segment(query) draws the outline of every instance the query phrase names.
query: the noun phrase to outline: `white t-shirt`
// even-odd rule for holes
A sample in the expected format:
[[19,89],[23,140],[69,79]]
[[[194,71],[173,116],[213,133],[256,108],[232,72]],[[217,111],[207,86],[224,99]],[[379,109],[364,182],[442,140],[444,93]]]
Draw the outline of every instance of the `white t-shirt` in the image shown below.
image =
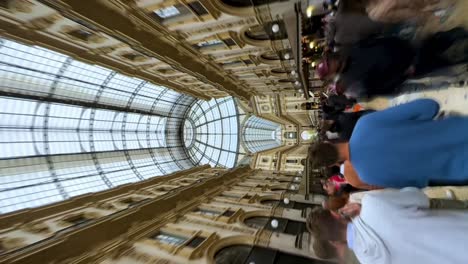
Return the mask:
[[353,219],[354,239],[353,249],[360,262],[364,264],[458,264],[468,263],[468,253],[466,253],[468,241],[468,210],[441,210],[429,209],[429,199],[421,190],[414,188],[406,188],[401,190],[389,190],[373,192],[369,192],[362,198],[362,207],[360,216]]

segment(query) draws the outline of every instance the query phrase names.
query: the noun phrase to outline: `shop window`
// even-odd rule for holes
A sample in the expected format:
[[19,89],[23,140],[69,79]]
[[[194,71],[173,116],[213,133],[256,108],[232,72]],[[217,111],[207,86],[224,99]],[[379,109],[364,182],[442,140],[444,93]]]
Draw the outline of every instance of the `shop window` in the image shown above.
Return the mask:
[[205,15],[209,13],[207,10],[199,1],[195,1],[195,2],[188,3],[188,6],[199,16]]
[[196,44],[196,46],[201,48],[202,47],[206,47],[218,45],[223,43],[223,42],[217,39],[213,39],[211,40],[203,41]]
[[231,210],[229,210],[225,211],[222,215],[222,216],[229,217],[230,217],[235,214],[235,211]]
[[196,248],[197,247],[205,241],[206,239],[205,237],[197,236],[195,236],[186,246],[193,248]]
[[228,39],[223,39],[223,42],[228,46],[235,46],[236,44],[236,42],[231,38],[226,38]]
[[268,217],[251,217],[247,219],[243,222],[248,226],[253,228],[260,229],[266,227],[267,227],[268,230],[269,221],[270,223],[270,218]]
[[162,8],[154,11],[155,14],[159,17],[163,19],[164,19],[176,16],[180,14],[180,12],[176,6],[169,6],[171,7]]
[[195,212],[200,214],[208,216],[212,216],[215,217],[220,215],[220,212],[215,211],[211,210],[201,209],[197,209]]
[[247,59],[248,60],[243,60],[243,62],[247,65],[252,65],[253,63],[251,60]]
[[151,239],[167,244],[176,246],[184,244],[187,240],[187,238],[170,234],[169,233],[161,232],[156,235],[154,235]]
[[238,64],[241,62],[238,60],[235,61],[225,62],[222,63],[223,66],[231,66],[237,64]]

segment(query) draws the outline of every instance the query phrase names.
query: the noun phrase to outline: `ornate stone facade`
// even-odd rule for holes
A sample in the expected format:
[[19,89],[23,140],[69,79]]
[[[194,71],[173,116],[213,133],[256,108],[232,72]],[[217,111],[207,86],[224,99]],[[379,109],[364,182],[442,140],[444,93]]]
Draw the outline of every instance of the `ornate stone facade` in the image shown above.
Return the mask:
[[167,1],[151,0],[126,1],[118,0],[84,2],[79,0],[9,0],[0,7],[0,34],[20,41],[43,45],[61,52],[65,52],[77,59],[95,63],[115,69],[126,74],[141,78],[201,98],[217,98],[231,95],[247,101],[254,95],[278,94],[299,90],[293,83],[297,76],[290,70],[295,66],[285,33],[273,34],[269,28],[275,19],[270,8],[233,8],[219,0],[184,1],[180,0]]
[[[305,229],[305,212],[321,202],[321,196],[311,196],[307,199],[298,190],[292,191],[286,187],[296,182],[296,178],[242,167],[234,170],[214,169],[207,167],[200,167],[194,169],[148,180],[101,193],[89,194],[64,202],[1,216],[0,239],[3,253],[0,257],[1,263],[31,263],[40,259],[48,260],[43,262],[94,263],[213,263],[217,252],[232,245],[247,245],[269,248],[290,254],[314,259],[315,253],[311,249],[314,242]],[[300,230],[292,233],[283,227],[276,229],[272,221],[280,221],[288,225],[303,226]]]

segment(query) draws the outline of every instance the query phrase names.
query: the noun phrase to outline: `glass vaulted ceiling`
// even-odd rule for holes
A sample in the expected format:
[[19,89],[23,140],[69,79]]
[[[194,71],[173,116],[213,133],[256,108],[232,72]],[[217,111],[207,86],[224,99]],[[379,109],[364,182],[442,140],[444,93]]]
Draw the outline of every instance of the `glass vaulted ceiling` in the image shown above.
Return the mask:
[[[155,85],[142,80],[122,75],[111,70],[77,61],[68,56],[42,48],[28,46],[0,38],[0,148],[0,214],[59,201],[85,193],[99,191],[193,167],[193,163],[186,154],[180,133],[185,111],[196,101],[192,97],[183,95],[164,87]],[[238,144],[233,141],[228,144]]]
[[187,113],[184,123],[184,139],[185,145],[194,164],[198,165],[209,164],[212,166],[220,166],[230,168],[240,164],[245,164],[249,159],[247,153],[254,153],[270,149],[281,146],[281,125],[255,116],[246,115],[242,108],[237,106],[236,101],[231,97],[210,100],[208,101],[196,101]]
[[200,100],[196,101],[187,113],[184,125],[185,145],[194,164],[200,165],[209,164],[212,166],[218,166],[230,168],[235,167],[238,159],[242,151],[239,147],[239,125],[240,119],[244,117],[244,113],[240,113],[232,96],[215,100],[205,101]]
[[243,126],[242,134],[244,143],[248,151],[254,153],[274,148],[281,146],[281,125],[268,120],[263,119],[255,116],[250,116],[245,122]]
[[[230,168],[247,163],[251,153],[279,146],[281,142],[276,137],[280,131],[280,125],[252,116],[246,121],[247,116],[231,97],[203,101],[139,79],[126,76],[105,68],[80,62],[68,56],[39,47],[28,46],[0,38],[0,148],[0,214],[52,203],[90,192],[95,192],[205,164]],[[238,131],[243,131],[246,135],[241,139]],[[240,124],[244,124],[245,128],[240,129]]]

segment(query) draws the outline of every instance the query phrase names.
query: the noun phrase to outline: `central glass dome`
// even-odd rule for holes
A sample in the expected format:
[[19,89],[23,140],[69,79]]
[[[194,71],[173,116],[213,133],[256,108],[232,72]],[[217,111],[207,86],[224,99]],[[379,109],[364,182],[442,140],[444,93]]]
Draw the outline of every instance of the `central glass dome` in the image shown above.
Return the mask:
[[183,138],[184,144],[186,148],[190,148],[194,142],[194,137],[195,131],[194,133],[195,126],[192,122],[191,120],[187,119],[184,121],[183,128]]
[[212,166],[219,166],[229,168],[235,168],[239,152],[239,120],[241,116],[234,100],[231,96],[214,100],[208,101],[196,100],[187,113],[184,125],[184,142],[190,158],[195,165],[203,165],[208,164]]

